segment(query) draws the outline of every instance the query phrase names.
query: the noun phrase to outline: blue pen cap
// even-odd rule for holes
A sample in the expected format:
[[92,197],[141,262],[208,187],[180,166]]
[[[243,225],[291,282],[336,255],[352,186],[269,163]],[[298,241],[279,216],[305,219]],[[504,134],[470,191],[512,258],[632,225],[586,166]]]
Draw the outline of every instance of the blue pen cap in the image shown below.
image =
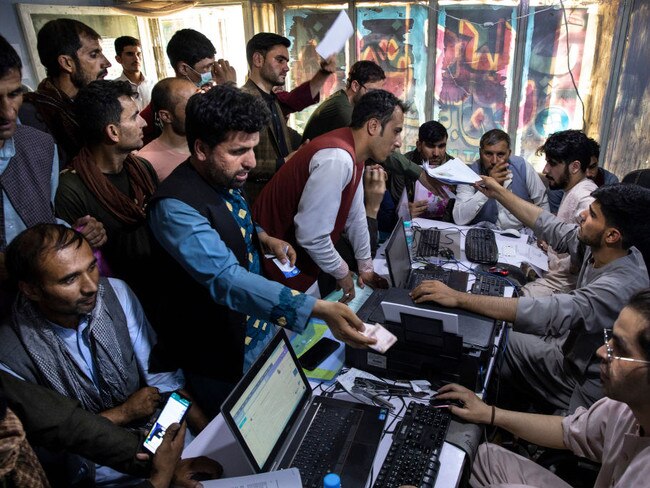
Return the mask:
[[340,476],[334,473],[329,473],[324,477],[323,482],[323,487],[326,488],[339,488],[341,487]]

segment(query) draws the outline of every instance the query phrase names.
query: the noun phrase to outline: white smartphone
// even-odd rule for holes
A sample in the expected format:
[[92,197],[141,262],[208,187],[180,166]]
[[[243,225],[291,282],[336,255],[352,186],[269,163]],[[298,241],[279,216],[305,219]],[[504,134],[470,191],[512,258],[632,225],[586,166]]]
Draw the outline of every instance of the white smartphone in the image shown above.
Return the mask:
[[181,423],[191,405],[191,401],[176,392],[172,392],[160,414],[154,423],[143,444],[144,448],[154,454],[162,442],[165,433],[170,424],[177,423]]

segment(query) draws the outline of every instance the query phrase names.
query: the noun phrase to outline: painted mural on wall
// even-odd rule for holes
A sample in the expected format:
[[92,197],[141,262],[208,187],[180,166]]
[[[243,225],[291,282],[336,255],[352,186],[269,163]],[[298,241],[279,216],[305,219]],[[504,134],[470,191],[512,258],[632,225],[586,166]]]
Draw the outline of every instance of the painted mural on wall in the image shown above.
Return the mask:
[[373,61],[382,67],[386,75],[385,89],[402,99],[412,103],[412,107],[406,119],[406,133],[404,139],[405,149],[414,146],[419,125],[427,120],[425,106],[427,61],[426,30],[428,12],[426,7],[418,5],[369,8],[359,8],[357,12],[357,59]]
[[477,158],[479,141],[482,134],[493,128],[499,128],[507,131],[508,114],[511,92],[511,82],[512,60],[514,52],[516,21],[514,8],[472,7],[441,10],[438,21],[434,115],[449,131],[448,152],[468,162]]
[[[339,14],[339,10],[313,9],[306,9],[287,9],[284,13],[285,36],[291,40],[290,54],[292,61],[290,67],[288,89],[294,88],[302,83],[311,79],[320,68],[320,60],[315,48]],[[344,86],[347,68],[346,54],[345,50],[339,54],[337,62],[339,67],[336,77],[330,77],[321,91],[321,101],[340,88]],[[293,115],[293,124],[300,133],[316,106],[315,105]]]
[[554,132],[571,128],[582,128],[582,108],[571,79],[569,66],[578,87],[585,65],[591,67],[591,55],[586,60],[583,56],[589,17],[587,9],[574,9],[567,12],[568,20],[568,35],[569,49],[567,53],[567,37],[562,12],[558,10],[548,10],[530,17],[532,28],[532,35],[527,40],[522,89],[522,102],[520,106],[517,136],[517,146],[522,154],[529,156],[531,163],[536,163],[537,170],[543,168],[543,157],[535,157],[536,149],[545,142],[546,137]]

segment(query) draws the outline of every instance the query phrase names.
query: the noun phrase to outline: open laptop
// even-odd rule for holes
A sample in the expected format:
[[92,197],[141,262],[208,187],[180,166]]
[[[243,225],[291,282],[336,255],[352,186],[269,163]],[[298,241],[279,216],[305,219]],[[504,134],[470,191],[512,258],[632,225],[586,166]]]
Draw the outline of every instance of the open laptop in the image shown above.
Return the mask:
[[322,488],[323,476],[329,472],[340,474],[342,486],[364,486],[370,472],[388,414],[385,408],[320,396],[312,396],[312,389],[284,332],[281,328],[220,408],[223,416],[255,473],[298,467],[304,487]]
[[422,269],[412,269],[412,263],[408,247],[402,219],[400,218],[387,242],[385,253],[388,268],[392,286],[409,290],[412,290],[424,280],[439,280],[456,290],[465,292],[467,289],[469,274],[464,272],[453,270],[448,270],[438,266],[430,265],[426,268]]

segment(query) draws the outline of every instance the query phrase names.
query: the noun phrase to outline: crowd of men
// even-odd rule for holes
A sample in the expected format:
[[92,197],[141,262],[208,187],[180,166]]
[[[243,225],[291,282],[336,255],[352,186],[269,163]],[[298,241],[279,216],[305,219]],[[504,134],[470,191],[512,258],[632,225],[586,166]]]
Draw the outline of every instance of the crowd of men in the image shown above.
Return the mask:
[[[525,413],[505,409],[505,403],[490,407],[458,384],[442,387],[439,397],[462,401],[451,413],[471,421],[496,425],[538,445],[569,450],[602,464],[597,486],[636,486],[650,470],[650,289],[646,263],[650,254],[647,176],[636,172],[618,184],[598,165],[599,145],[579,130],[552,133],[538,150],[547,160],[541,177],[525,159],[512,154],[510,136],[499,128],[487,131],[480,139],[479,158],[469,165],[482,179],[477,185],[448,185],[433,179],[425,169],[449,162],[446,127],[434,120],[420,126],[414,151],[399,153],[408,103],[383,89],[386,73],[372,61],[359,61],[350,67],[345,86],[316,107],[301,135],[288,125],[287,116],[320,101],[320,90],[336,70],[335,58],[322,59],[317,74],[290,92],[282,90],[289,68],[289,39],[273,33],[258,33],[247,42],[248,81],[237,89],[234,71],[205,35],[192,29],[177,30],[165,48],[176,76],[156,82],[143,74],[140,40],[126,36],[115,39],[116,60],[124,69],[118,80],[104,80],[111,64],[102,52],[99,34],[77,20],[54,19],[38,31],[38,56],[48,75],[33,93],[22,93],[22,62],[11,45],[0,37],[0,434],[16,455],[0,457],[2,481],[9,486],[170,486],[197,486],[196,477],[219,477],[222,467],[205,457],[179,461],[187,424],[170,428],[154,458],[139,451],[143,426],[159,405],[162,392],[179,391],[194,402],[187,419],[188,436],[197,435],[218,412],[221,404],[280,326],[301,333],[312,316],[323,320],[337,338],[354,347],[368,347],[362,323],[346,304],[355,297],[355,286],[387,287],[387,282],[372,269],[379,231],[393,229],[403,200],[410,216],[504,229],[529,229],[549,256],[549,272],[524,286],[518,298],[481,296],[455,291],[437,281],[425,282],[412,291],[413,300],[461,308],[513,324],[499,373],[500,386],[525,401]],[[501,447],[485,443],[474,460],[472,486],[509,483],[565,487],[557,476]],[[268,255],[299,268],[298,275],[286,276]],[[319,299],[337,287],[344,291],[340,303]],[[419,186],[430,192],[429,200],[417,200]]]

